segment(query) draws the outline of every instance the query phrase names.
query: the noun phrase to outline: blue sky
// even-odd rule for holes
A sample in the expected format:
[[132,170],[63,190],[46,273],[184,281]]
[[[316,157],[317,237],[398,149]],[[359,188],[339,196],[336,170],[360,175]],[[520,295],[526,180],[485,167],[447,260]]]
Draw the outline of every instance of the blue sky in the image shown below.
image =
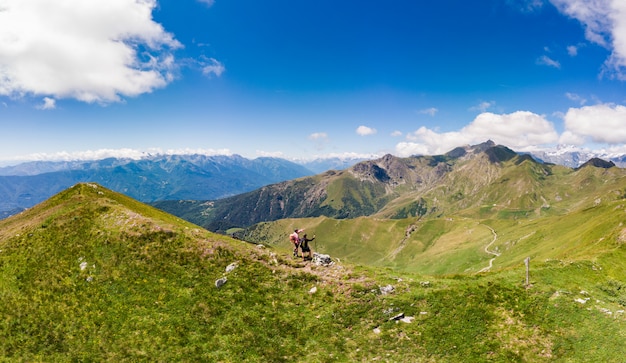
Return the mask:
[[144,0],[0,0],[0,164],[28,160],[86,159],[113,156],[138,156],[148,152],[176,153],[239,154],[247,157],[274,156],[292,159],[348,155],[375,156],[390,153],[400,156],[444,153],[457,146],[491,140],[519,151],[554,148],[559,145],[626,153],[626,2],[619,0],[525,0],[356,1]]

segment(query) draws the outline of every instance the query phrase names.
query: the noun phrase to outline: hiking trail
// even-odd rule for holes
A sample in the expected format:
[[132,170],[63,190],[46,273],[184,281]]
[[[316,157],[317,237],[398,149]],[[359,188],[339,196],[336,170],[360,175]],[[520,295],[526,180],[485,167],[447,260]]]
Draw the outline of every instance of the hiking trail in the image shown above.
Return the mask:
[[493,266],[493,262],[499,255],[500,257],[500,253],[494,251],[490,251],[489,248],[496,242],[497,238],[497,234],[493,228],[489,226],[482,224],[486,227],[492,231],[493,237],[492,241],[486,246],[485,245],[484,251],[488,254],[495,256],[496,257],[491,258],[488,266],[478,271],[477,273],[485,272],[489,271],[492,267]]

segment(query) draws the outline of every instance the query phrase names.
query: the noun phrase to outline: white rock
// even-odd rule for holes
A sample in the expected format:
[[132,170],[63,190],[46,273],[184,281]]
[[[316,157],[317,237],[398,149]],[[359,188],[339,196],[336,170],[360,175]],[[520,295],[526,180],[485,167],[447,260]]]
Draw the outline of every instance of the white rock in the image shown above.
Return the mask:
[[237,263],[233,263],[229,264],[226,268],[226,272],[228,273],[234,270],[238,266]]
[[215,281],[215,286],[218,288],[222,287],[227,281],[227,278],[225,277],[223,277]]
[[405,318],[405,314],[404,313],[400,313],[400,314],[394,316],[389,319],[390,321],[393,320],[400,320]]
[[392,285],[386,285],[388,286],[383,286],[379,287],[381,294],[385,295],[391,293],[393,293],[395,289]]

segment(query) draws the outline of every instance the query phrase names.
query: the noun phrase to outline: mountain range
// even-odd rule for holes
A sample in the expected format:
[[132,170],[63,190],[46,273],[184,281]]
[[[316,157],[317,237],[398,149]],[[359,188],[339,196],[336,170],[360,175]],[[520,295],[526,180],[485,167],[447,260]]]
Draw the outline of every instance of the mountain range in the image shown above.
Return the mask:
[[[331,170],[338,172],[368,159],[356,157],[341,158],[337,157],[302,161],[289,161],[278,158],[259,158],[250,160],[237,155],[224,156],[188,155],[154,155],[146,154],[142,159],[116,158],[88,161],[28,162],[0,168],[0,218],[4,218],[39,203],[55,193],[79,182],[96,181],[107,187],[146,202],[169,200],[213,200],[248,192],[269,184],[322,173]],[[531,155],[538,161],[577,168],[588,160],[599,157],[613,162],[618,166],[626,166],[626,155],[587,152],[570,147],[562,146],[553,151],[536,152]]]
[[210,230],[223,232],[234,227],[245,228],[258,223],[290,218],[326,217],[340,219],[355,218],[364,216],[387,219],[420,218],[426,216],[443,216],[454,211],[474,210],[490,206],[493,214],[497,210],[506,210],[529,214],[568,208],[566,201],[587,197],[588,190],[580,187],[581,175],[586,175],[588,167],[603,175],[605,185],[617,188],[626,172],[611,162],[594,158],[577,168],[539,162],[529,155],[517,153],[506,147],[489,141],[479,145],[459,147],[443,155],[402,158],[387,155],[379,159],[364,161],[342,171],[331,171],[265,186],[253,191],[213,201],[164,201],[153,203],[157,207],[187,219]]
[[149,202],[166,199],[217,199],[253,190],[267,184],[313,174],[313,172],[298,164],[280,158],[259,158],[251,160],[236,155],[231,156],[179,155],[156,155],[137,160],[112,158],[86,162],[40,162],[26,163],[11,167],[0,168],[0,213],[11,214],[32,206],[79,182],[95,182],[145,202]]

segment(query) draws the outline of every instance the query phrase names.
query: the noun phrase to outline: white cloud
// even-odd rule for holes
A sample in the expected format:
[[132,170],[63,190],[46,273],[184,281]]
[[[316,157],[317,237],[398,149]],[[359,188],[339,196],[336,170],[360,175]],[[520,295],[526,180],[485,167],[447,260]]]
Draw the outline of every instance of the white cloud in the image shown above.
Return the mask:
[[459,131],[440,133],[427,128],[423,127],[412,133],[407,137],[408,141],[397,144],[396,149],[399,155],[404,156],[416,154],[442,154],[460,145],[481,143],[491,139],[498,144],[502,144],[520,151],[531,149],[539,145],[553,144],[559,140],[553,125],[542,116],[526,111],[518,111],[510,114],[503,114],[483,113],[479,115],[468,125]]
[[536,64],[543,65],[559,69],[561,68],[561,66],[560,62],[556,61],[545,55],[543,55],[536,60]]
[[316,132],[318,133],[313,133],[309,135],[309,139],[314,140],[324,140],[328,138],[328,136],[326,133],[322,132]]
[[80,151],[69,152],[63,151],[52,153],[36,153],[15,157],[9,161],[80,161],[99,160],[107,158],[117,158],[140,159],[149,155],[205,155],[209,156],[216,155],[232,155],[233,153],[228,149],[194,149],[190,148],[178,149],[169,149],[165,150],[158,148],[154,148],[144,151],[128,148],[123,148],[119,149],[104,149]]
[[431,116],[435,116],[435,115],[438,111],[438,109],[433,107],[425,109],[423,109],[418,111],[418,113],[422,114],[426,114]]
[[567,98],[573,101],[577,102],[581,105],[584,105],[587,101],[586,99],[577,94],[567,92],[565,95]]
[[598,143],[617,144],[626,143],[626,127],[623,126],[626,119],[626,107],[621,105],[599,104],[600,105],[587,106],[579,108],[570,108],[564,116],[565,126],[566,131],[561,138],[561,143],[567,143],[577,145],[581,145],[588,140]]
[[567,51],[569,55],[573,57],[578,55],[578,47],[576,46],[571,45],[567,47]]
[[361,125],[356,129],[356,133],[361,136],[365,136],[372,135],[377,133],[377,130],[366,126]]
[[233,152],[229,149],[215,149],[193,148],[189,148],[171,149],[163,150],[159,148],[148,149],[148,154],[154,154],[177,155],[204,155],[208,156],[221,155],[233,155]]
[[198,2],[202,3],[208,6],[209,7],[211,7],[213,4],[214,6],[215,0],[198,0]]
[[48,110],[55,109],[56,107],[56,100],[52,98],[46,97],[44,97],[43,100],[43,104],[39,106],[36,107],[39,109],[44,110]]
[[256,155],[260,157],[265,157],[280,158],[284,158],[284,153],[279,151],[272,152],[259,150],[256,150]]
[[175,64],[172,51],[182,45],[159,24],[152,20],[152,11],[156,5],[156,0],[118,0],[96,1],[72,0],[57,1],[41,0],[0,0],[0,95],[19,97],[27,95],[39,95],[60,98],[72,98],[86,102],[99,102],[103,103],[120,101],[121,97],[136,96],[164,86],[174,79]]
[[523,12],[533,12],[542,8],[544,0],[506,0],[507,4]]
[[472,111],[486,112],[489,109],[494,106],[495,106],[496,102],[494,101],[484,101],[479,104],[470,108],[469,110]]
[[396,130],[397,131],[393,131],[390,135],[393,137],[399,137],[403,135],[404,134],[400,131]]
[[626,80],[626,1],[620,0],[550,0],[562,13],[581,22],[585,29],[585,35],[588,40],[592,42],[600,45],[610,50],[611,54],[605,63],[605,73],[612,77],[615,77],[621,80]]
[[206,62],[202,62],[202,73],[205,75],[209,76],[213,74],[214,75],[218,77],[220,77],[225,71],[226,70],[223,64],[215,59],[213,58],[209,58],[208,63]]

